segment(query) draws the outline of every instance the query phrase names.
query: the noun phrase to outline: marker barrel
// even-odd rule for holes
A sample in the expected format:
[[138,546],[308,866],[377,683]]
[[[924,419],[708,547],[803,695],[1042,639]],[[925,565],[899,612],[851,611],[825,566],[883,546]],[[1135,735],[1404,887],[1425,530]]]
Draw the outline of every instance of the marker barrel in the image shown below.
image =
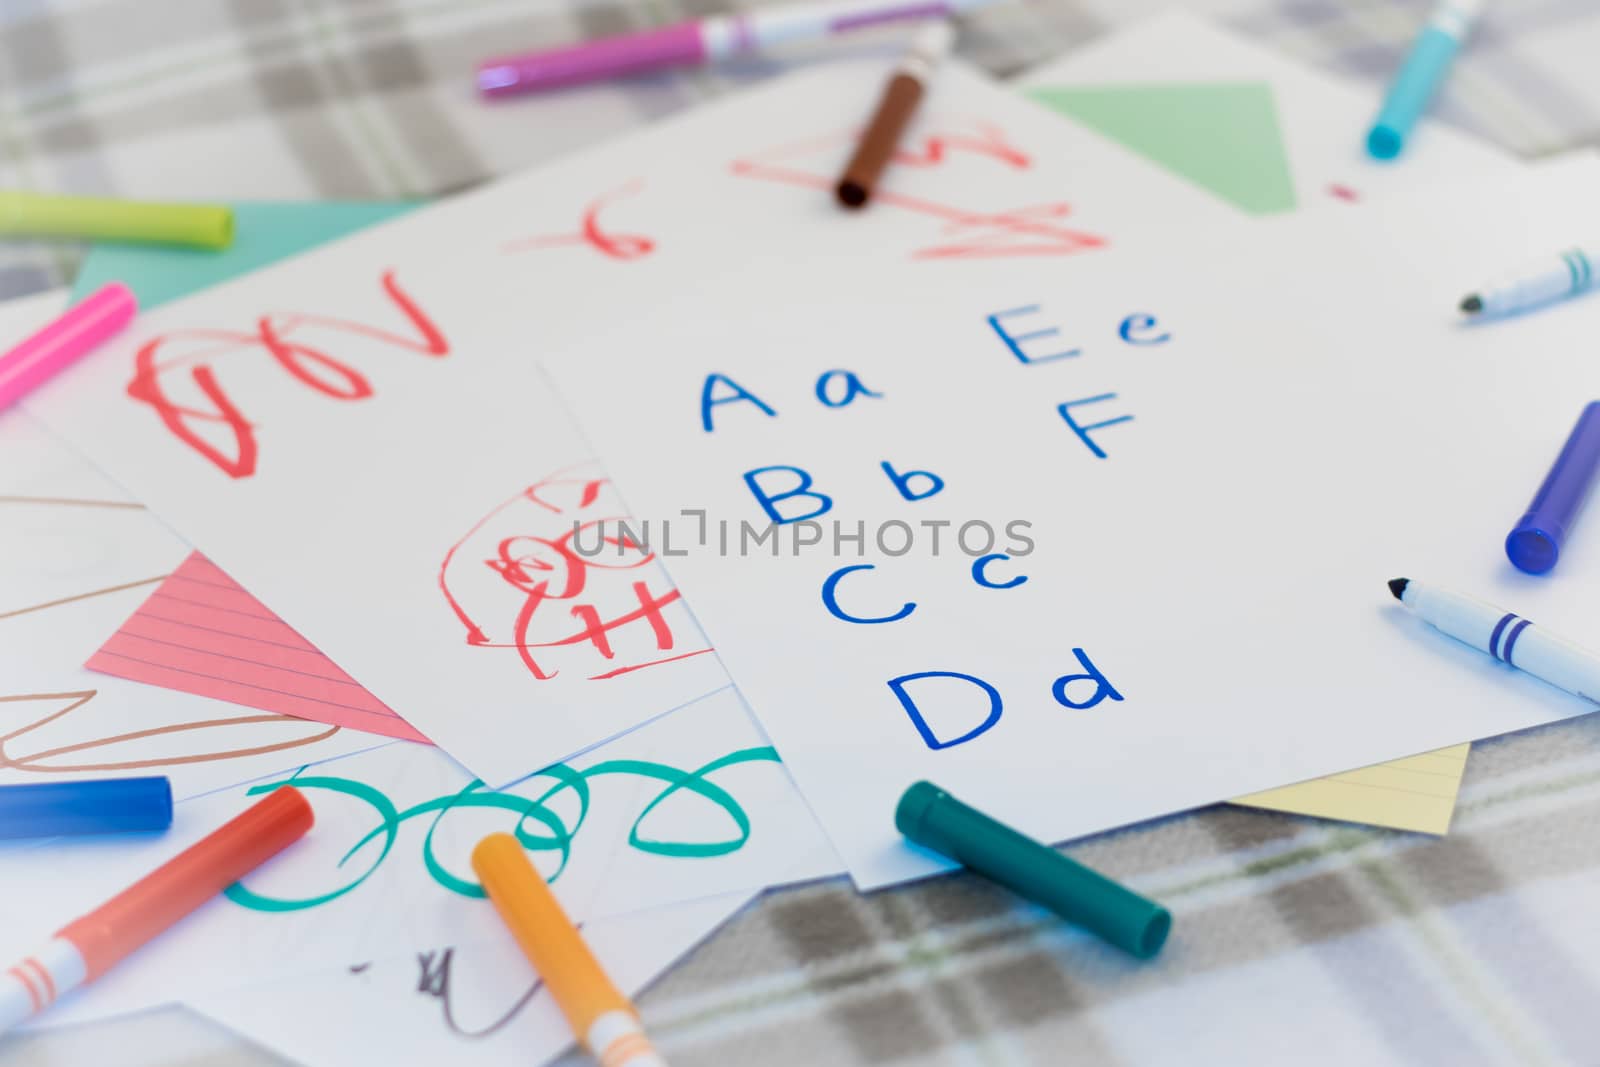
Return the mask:
[[0,234],[143,243],[168,244],[215,250],[227,247],[233,240],[233,216],[230,208],[223,205],[145,202],[21,192],[0,192]]
[[1508,314],[1537,307],[1585,292],[1595,285],[1597,270],[1600,266],[1600,249],[1587,249],[1576,246],[1530,264],[1514,273],[1489,283],[1473,293],[1481,304],[1476,314],[1488,316]]
[[169,780],[163,776],[120,779],[41,783],[0,787],[0,839],[163,831],[170,826],[172,819],[172,795]]
[[950,52],[955,32],[949,22],[929,23],[917,34],[907,55],[896,68],[869,123],[836,186],[836,194],[842,205],[859,209],[869,200],[884,170],[892,158],[926,90],[926,84],[943,58]]
[[488,896],[577,1035],[594,1056],[607,1067],[666,1067],[645,1036],[630,1002],[611,981],[516,838],[503,832],[484,837],[472,851],[472,864]]
[[1592,702],[1600,703],[1600,657],[1594,652],[1536,626],[1521,617],[1478,599],[1414,582],[1408,582],[1400,600],[1439,631],[1483,651],[1505,663]]
[[492,98],[550,89],[672,66],[694,65],[706,62],[707,50],[699,24],[691,21],[549,51],[489,59],[480,65],[476,80],[481,95]]
[[1427,26],[1419,36],[1387,93],[1367,140],[1368,151],[1376,159],[1392,159],[1400,153],[1415,124],[1425,111],[1482,5],[1482,0],[1443,0],[1434,11]]
[[1565,540],[1593,485],[1595,474],[1600,467],[1600,402],[1591,402],[1584,409],[1526,512],[1507,536],[1505,547],[1510,562],[1526,573],[1543,574],[1554,568]]
[[301,793],[291,786],[283,786],[102,905],[61,928],[43,948],[0,974],[0,1033],[46,1007],[71,990],[104,974],[107,970],[304,835],[314,822],[312,809]]
[[510,96],[665,68],[705,64],[737,54],[807,39],[826,37],[902,21],[921,20],[945,16],[978,7],[991,0],[812,0],[784,7],[774,7],[736,15],[716,15],[657,28],[585,42],[558,49],[492,58],[479,64],[476,80],[479,93],[488,98]]
[[74,942],[86,960],[89,981],[100,976],[111,966],[303,836],[314,821],[312,809],[300,791],[284,785],[89,914],[63,927],[56,935]]
[[49,325],[0,356],[0,412],[5,410],[59,371],[81,358],[126,327],[136,312],[137,303],[134,294],[121,283],[113,282],[106,285],[73,307]]
[[905,791],[895,811],[895,825],[906,838],[954,860],[1142,959],[1154,956],[1164,944],[1172,923],[1167,909],[963,803],[927,781],[917,782]]
[[86,965],[77,948],[69,941],[57,936],[41,948],[0,974],[0,1035],[46,1009],[63,995],[83,984],[86,979]]

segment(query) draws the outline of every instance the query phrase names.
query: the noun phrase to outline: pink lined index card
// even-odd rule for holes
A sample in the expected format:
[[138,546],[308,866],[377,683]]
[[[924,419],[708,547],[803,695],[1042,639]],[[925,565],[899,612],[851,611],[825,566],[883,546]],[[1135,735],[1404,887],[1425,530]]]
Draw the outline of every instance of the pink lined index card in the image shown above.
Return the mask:
[[296,717],[407,740],[427,742],[425,738],[197,551],[189,556],[87,662],[88,669],[132,680]]

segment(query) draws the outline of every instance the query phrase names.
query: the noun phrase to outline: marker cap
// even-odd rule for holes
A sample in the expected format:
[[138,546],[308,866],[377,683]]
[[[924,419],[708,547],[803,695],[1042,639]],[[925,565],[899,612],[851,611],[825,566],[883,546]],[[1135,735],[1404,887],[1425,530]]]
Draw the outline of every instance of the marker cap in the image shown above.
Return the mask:
[[1522,571],[1532,574],[1548,573],[1556,565],[1564,541],[1586,498],[1600,464],[1600,402],[1591,402],[1585,408],[1528,509],[1506,538],[1505,549],[1509,560]]
[[691,21],[538,53],[494,58],[483,62],[477,71],[477,86],[482,96],[494,98],[594,81],[667,66],[700,64],[706,59],[706,49],[699,25]]
[[278,787],[260,801],[90,913],[61,928],[56,935],[72,942],[85,960],[88,981],[96,979],[117,962],[306,834],[314,822],[313,809],[299,790],[287,785]]
[[19,235],[174,245],[216,250],[227,248],[234,240],[233,211],[227,205],[128,201],[94,197],[63,196],[19,191],[0,193],[0,232]]
[[54,375],[118,333],[131,321],[137,310],[136,296],[122,282],[110,282],[79,302],[58,318],[8,351],[0,352],[0,411],[4,410]]
[[103,780],[39,783],[0,787],[0,839],[40,837],[162,831],[171,826],[173,805],[169,780],[163,776]]
[[901,833],[912,841],[955,860],[1142,959],[1154,956],[1164,944],[1172,923],[1168,910],[1048,847],[966,805],[929,782],[920,781],[908,788],[898,803],[894,820]]
[[476,845],[470,858],[474,869],[493,904],[576,1033],[585,1038],[595,1021],[611,1011],[633,1012],[630,1003],[601,968],[541,874],[534,867],[518,839],[506,832],[489,834]]

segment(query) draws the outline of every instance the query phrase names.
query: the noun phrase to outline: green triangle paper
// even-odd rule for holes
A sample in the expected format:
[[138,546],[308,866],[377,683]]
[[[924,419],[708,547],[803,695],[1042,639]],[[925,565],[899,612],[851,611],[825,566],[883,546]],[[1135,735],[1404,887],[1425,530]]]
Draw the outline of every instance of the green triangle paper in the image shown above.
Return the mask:
[[1086,88],[1042,87],[1026,90],[1038,102],[1093,129],[1160,166],[1251,214],[1269,214],[1292,210],[1297,202],[1270,88],[1262,83],[1228,84],[1204,83]]

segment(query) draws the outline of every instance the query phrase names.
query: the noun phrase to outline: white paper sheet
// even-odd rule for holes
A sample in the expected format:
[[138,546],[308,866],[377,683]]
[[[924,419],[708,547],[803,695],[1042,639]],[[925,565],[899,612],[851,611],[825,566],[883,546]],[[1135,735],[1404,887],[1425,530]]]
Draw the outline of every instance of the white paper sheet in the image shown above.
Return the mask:
[[[1445,353],[1470,350],[1438,289],[1469,287],[1457,249],[1471,244],[1483,269],[1526,253],[1529,233],[1568,232],[1590,212],[1582,184],[1590,166],[1370,212],[1287,217],[1234,237],[1226,259],[1188,254],[1029,266],[1007,280],[927,286],[916,292],[814,292],[804,305],[757,308],[740,279],[727,278],[714,305],[685,302],[554,358],[551,369],[603,450],[602,459],[639,519],[678,521],[682,554],[665,561],[862,888],[932,872],[940,863],[901,842],[890,820],[899,792],[925,777],[1042,839],[1061,840],[1256,790],[1551,720],[1587,707],[1507,679],[1490,686],[1451,655],[1419,657],[1395,622],[1383,583],[1398,566],[1425,564],[1453,534],[1454,498],[1482,499],[1482,487],[1435,495],[1422,476],[1477,428],[1504,395],[1475,377],[1421,424],[1408,417],[1414,391],[1453,369]],[[747,551],[694,542],[679,513],[689,501],[716,525],[768,527],[754,484],[773,498],[781,544]],[[647,336],[672,336],[677,344],[635,372],[637,403],[604,398],[601,365]],[[1550,393],[1550,374],[1569,374],[1564,404],[1591,393],[1589,362],[1575,355],[1523,381]],[[1417,346],[1395,340],[1423,327],[1438,332],[1439,361],[1414,374],[1393,371]],[[984,521],[996,540],[957,551],[950,534]],[[1520,474],[1528,487],[1494,502],[1510,522],[1546,454]],[[1475,542],[1486,574],[1496,573],[1500,533]],[[1461,220],[1500,210],[1509,218],[1462,232]],[[1504,355],[1492,365],[1503,378],[1523,373]],[[943,552],[931,550],[935,522],[947,522]],[[833,538],[865,526],[865,548]],[[1008,524],[1026,519],[1033,554]],[[1572,416],[1554,419],[1553,450]],[[1011,555],[977,567],[976,552]]]
[[229,1067],[281,1067],[281,1060],[262,1053],[252,1055],[242,1047],[236,1035],[220,1024],[175,1007],[115,1021],[63,1028],[45,1033],[9,1033],[0,1047],[0,1067],[82,1067],[86,1064],[114,1064],[118,1067],[196,1067],[207,1064],[225,1064]]
[[[308,1067],[339,1067],[354,1063],[447,1063],[473,1067],[536,1067],[553,1059],[574,1043],[570,1029],[508,934],[492,942],[461,948],[445,947],[274,985],[195,998],[194,1006],[208,1016]],[[750,902],[750,894],[735,893],[584,924],[585,939],[618,987],[632,997]]]
[[[190,548],[30,415],[14,409],[0,414],[0,784],[139,774],[166,774],[180,799],[292,767],[373,747],[383,740],[366,734],[255,712],[200,697],[158,690],[83,670],[82,664]],[[58,291],[0,305],[0,350],[7,349],[60,313],[66,297]]]
[[1501,150],[1435,119],[1420,121],[1401,161],[1375,161],[1364,150],[1365,136],[1380,103],[1375,92],[1302,64],[1187,11],[1172,10],[1141,21],[1025,72],[1015,83],[1020,88],[1206,84],[1265,82],[1270,86],[1301,209],[1341,208],[1376,197],[1433,190],[1444,184],[1455,184],[1515,173],[1523,164]]
[[[156,311],[34,397],[32,407],[366,688],[487,780],[499,782],[612,736],[726,683],[688,614],[648,559],[596,574],[575,566],[552,531],[614,511],[571,478],[591,453],[533,377],[531,363],[550,343],[638,313],[643,304],[728,270],[807,259],[824,273],[846,265],[879,283],[981,272],[1003,262],[1093,258],[1112,246],[1160,238],[1168,227],[1148,215],[1153,205],[1196,219],[1233,219],[1234,210],[958,66],[943,71],[871,210],[842,212],[827,192],[886,71],[880,62],[832,64],[655,126],[640,135],[412,215]],[[515,333],[483,328],[488,302],[509,300],[528,313]],[[619,397],[633,390],[625,365],[650,359],[663,341],[654,337],[611,369]],[[553,506],[503,507],[552,479],[569,482]]]
[[[1175,10],[1137,22],[1024,73],[1013,84],[1023,93],[1064,88],[1096,92],[1114,88],[1183,92],[1263,85],[1268,88],[1285,162],[1293,176],[1298,210],[1348,210],[1383,196],[1424,194],[1439,187],[1514,173],[1522,164],[1495,146],[1433,120],[1423,119],[1401,163],[1373,161],[1363,150],[1364,132],[1378,105],[1377,92],[1304,65],[1188,11]],[[1249,806],[1437,832],[1447,826],[1466,752],[1423,753],[1403,764],[1390,763],[1251,796],[1243,802]],[[1211,130],[1213,137],[1228,137],[1226,128]],[[1423,785],[1423,789],[1394,788],[1395,784]]]
[[552,767],[500,794],[491,794],[435,748],[404,742],[181,804],[170,834],[136,839],[97,839],[59,847],[23,845],[4,850],[8,906],[0,917],[0,958],[24,956],[48,932],[90,909],[285,781],[297,783],[314,807],[317,823],[304,839],[82,992],[67,998],[35,1025],[52,1026],[128,1012],[213,991],[382,958],[411,946],[474,945],[503,937],[500,921],[479,891],[470,863],[471,848],[491,830],[516,831],[576,922],[837,873],[842,867],[784,769],[732,689],[727,688],[568,763]]

